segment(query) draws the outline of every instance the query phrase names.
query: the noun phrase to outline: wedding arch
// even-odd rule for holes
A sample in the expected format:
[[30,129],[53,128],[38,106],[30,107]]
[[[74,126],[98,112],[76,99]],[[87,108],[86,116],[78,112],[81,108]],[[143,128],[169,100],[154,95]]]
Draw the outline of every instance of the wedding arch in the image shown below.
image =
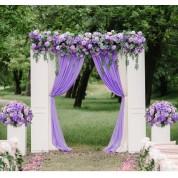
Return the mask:
[[106,152],[123,152],[127,151],[132,152],[138,152],[142,145],[140,140],[146,136],[145,109],[145,56],[144,52],[145,44],[145,39],[141,32],[136,33],[135,31],[129,32],[124,31],[121,33],[117,33],[113,31],[102,34],[98,32],[75,35],[71,33],[60,34],[57,32],[51,33],[50,31],[40,32],[36,30],[30,33],[31,45],[31,106],[34,114],[34,118],[31,127],[31,152],[47,152],[51,150],[57,149],[68,152],[73,150],[67,146],[61,128],[56,109],[54,97],[65,93],[73,85],[79,74],[86,55],[91,55],[95,64],[97,70],[104,84],[115,94],[122,97],[122,100],[118,117],[111,139],[108,145],[104,150]]

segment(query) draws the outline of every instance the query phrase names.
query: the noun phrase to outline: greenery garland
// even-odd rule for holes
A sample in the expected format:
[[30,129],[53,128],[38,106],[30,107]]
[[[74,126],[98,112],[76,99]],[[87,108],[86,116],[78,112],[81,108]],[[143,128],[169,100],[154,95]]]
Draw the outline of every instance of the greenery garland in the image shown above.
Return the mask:
[[111,54],[120,52],[121,54],[126,56],[126,65],[130,64],[129,63],[128,57],[131,56],[133,60],[134,58],[136,63],[135,68],[138,68],[138,55],[144,50],[142,49],[147,49],[146,40],[141,31],[137,33],[134,31],[124,31],[120,33],[117,33],[113,30],[102,35],[100,32],[92,32],[94,33],[87,32],[83,34],[74,35],[73,33],[68,32],[61,34],[58,32],[53,32],[49,31],[39,32],[39,30],[35,30],[29,33],[29,37],[31,41],[31,49],[33,52],[33,57],[37,62],[40,55],[44,55],[44,60],[48,60],[47,54],[49,53],[51,59],[54,59],[54,56],[60,55],[61,56],[75,54],[78,59],[88,55],[92,55],[109,54],[109,56],[113,56]]

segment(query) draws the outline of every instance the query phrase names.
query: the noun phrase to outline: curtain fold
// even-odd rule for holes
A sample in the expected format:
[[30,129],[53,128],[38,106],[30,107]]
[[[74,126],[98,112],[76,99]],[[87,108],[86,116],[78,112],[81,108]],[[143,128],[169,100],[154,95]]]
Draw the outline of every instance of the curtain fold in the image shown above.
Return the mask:
[[96,68],[102,80],[111,92],[118,96],[121,96],[122,98],[121,106],[120,107],[120,111],[118,117],[112,136],[108,145],[103,151],[107,153],[112,152],[116,152],[121,143],[122,138],[123,134],[123,129],[124,109],[124,102],[125,102],[123,89],[122,88],[119,74],[118,70],[117,59],[116,53],[113,52],[112,55],[108,54],[104,54],[100,53],[99,55],[92,55]]
[[121,143],[119,147],[116,151],[119,152],[126,152],[128,149],[128,109],[127,111],[128,107],[128,102],[127,85],[127,66],[125,64],[125,59],[126,61],[125,57],[123,57],[119,52],[118,54],[119,64],[118,69],[119,67],[119,73],[122,86],[123,92],[125,97],[124,98],[124,112],[123,129],[123,135]]
[[57,96],[64,94],[65,92],[69,90],[76,80],[79,74],[82,67],[84,61],[84,57],[79,59],[77,57],[75,54],[71,54],[73,55],[58,56],[59,64],[59,70],[58,74],[55,79],[54,83],[53,88],[50,95],[51,97],[51,106],[52,132],[52,142],[55,147],[61,150],[66,152],[70,152],[72,149],[68,147],[65,141],[60,124],[56,108],[54,97]]

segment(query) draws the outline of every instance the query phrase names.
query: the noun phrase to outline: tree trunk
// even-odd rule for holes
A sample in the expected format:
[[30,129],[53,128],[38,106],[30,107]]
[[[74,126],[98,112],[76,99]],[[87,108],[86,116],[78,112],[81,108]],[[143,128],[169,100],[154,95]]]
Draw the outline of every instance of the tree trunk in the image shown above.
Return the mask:
[[31,96],[31,73],[29,68],[28,79],[27,77],[28,82],[27,80],[25,95],[27,96]]
[[160,85],[161,97],[166,95],[167,93],[167,84],[168,84],[165,76],[163,76],[160,78],[160,82],[161,84]]
[[157,61],[159,56],[160,56],[161,52],[161,45],[159,42],[158,44],[154,46],[155,45],[150,45],[148,46],[149,50],[150,51],[146,52],[145,57],[145,72],[146,88],[146,105],[149,105],[150,104],[152,88],[153,78],[154,73]]
[[72,98],[75,98],[76,96],[77,91],[80,81],[81,76],[79,75],[75,83],[72,93]]
[[73,87],[73,85],[66,93],[65,98],[71,98]]
[[21,94],[21,85],[20,87],[21,83],[22,75],[22,70],[18,71],[19,70],[17,70],[13,71],[13,72],[15,83],[15,94]]
[[77,92],[75,101],[74,106],[74,107],[78,107],[81,108],[83,96],[85,95],[86,90],[90,75],[94,67],[94,63],[92,59],[91,58],[90,64],[87,65],[85,70],[80,81],[80,82]]

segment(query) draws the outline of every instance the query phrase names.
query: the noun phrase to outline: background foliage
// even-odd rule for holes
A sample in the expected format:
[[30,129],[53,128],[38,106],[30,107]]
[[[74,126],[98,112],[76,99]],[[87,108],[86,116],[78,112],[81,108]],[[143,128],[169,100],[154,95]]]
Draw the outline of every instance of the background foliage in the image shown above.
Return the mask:
[[[0,6],[0,85],[5,86],[11,86],[16,94],[24,93],[30,96],[30,62],[29,43],[28,36],[29,32],[35,29],[44,30],[58,30],[62,33],[68,31],[76,33],[90,31],[90,32],[97,31],[104,32],[112,30],[118,31],[127,30],[143,31],[143,32],[147,39],[148,49],[146,53],[146,98],[147,104],[149,104],[152,92],[156,92],[161,96],[165,96],[168,92],[170,88],[177,88],[178,56],[178,6],[98,6],[27,6],[10,6]],[[85,98],[88,81],[98,80],[98,75],[95,70],[92,60],[83,66],[80,78],[75,91],[73,89],[73,96],[77,98],[73,106],[81,107],[83,98]]]

